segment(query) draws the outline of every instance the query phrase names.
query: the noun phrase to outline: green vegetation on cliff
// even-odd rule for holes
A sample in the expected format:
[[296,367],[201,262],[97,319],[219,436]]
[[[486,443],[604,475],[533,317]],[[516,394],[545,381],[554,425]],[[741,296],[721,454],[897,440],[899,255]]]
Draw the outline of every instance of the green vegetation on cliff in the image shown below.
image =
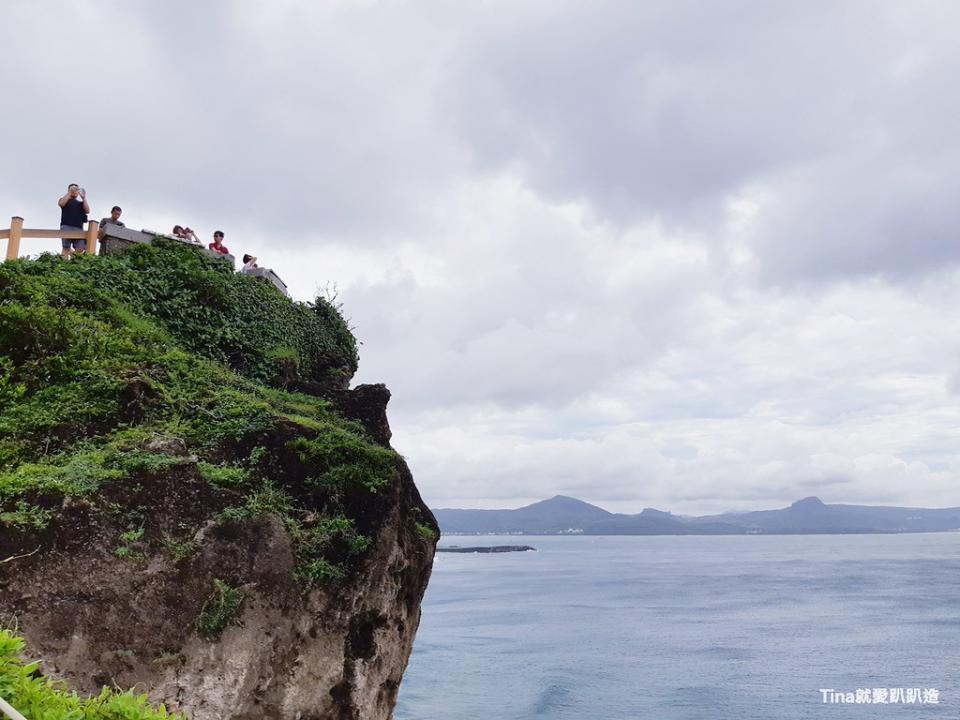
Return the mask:
[[169,333],[181,348],[211,360],[225,363],[246,377],[263,382],[273,382],[280,366],[293,365],[304,380],[324,381],[333,376],[352,375],[357,367],[356,341],[336,308],[323,298],[307,304],[291,302],[267,283],[234,273],[229,263],[175,242],[158,240],[154,245],[139,245],[123,253],[97,257],[79,256],[67,264],[51,254],[34,261],[21,261],[4,266],[2,285],[11,299],[40,300],[54,310],[93,311],[96,316],[110,320],[110,313],[102,314],[105,305],[120,305],[125,320],[132,321],[131,313],[153,320],[153,325]]
[[204,637],[211,640],[217,639],[230,622],[233,621],[245,597],[244,592],[231,586],[218,579],[214,579],[214,592],[208,597],[196,622],[197,631]]
[[[291,302],[268,284],[233,273],[226,263],[175,243],[159,243],[104,257],[78,257],[68,263],[51,256],[0,265],[0,550],[9,553],[28,551],[55,538],[62,517],[78,511],[116,528],[115,556],[137,562],[163,551],[179,562],[195,551],[194,536],[210,521],[226,526],[269,515],[279,516],[290,534],[297,563],[294,573],[306,587],[342,579],[368,546],[371,519],[361,511],[366,502],[397,475],[398,455],[372,440],[360,424],[342,417],[321,393],[351,377],[357,365],[356,341],[336,308],[322,298],[307,304]],[[203,513],[174,524],[155,521],[150,512],[158,494],[187,481],[204,482]],[[315,388],[310,395],[283,390],[290,383]]]
[[169,714],[163,706],[153,709],[148,702],[146,695],[136,695],[131,692],[118,692],[105,687],[100,694],[89,698],[81,698],[64,684],[40,675],[38,663],[26,663],[20,658],[25,646],[23,640],[6,630],[0,629],[0,696],[31,720],[173,720],[182,716]]

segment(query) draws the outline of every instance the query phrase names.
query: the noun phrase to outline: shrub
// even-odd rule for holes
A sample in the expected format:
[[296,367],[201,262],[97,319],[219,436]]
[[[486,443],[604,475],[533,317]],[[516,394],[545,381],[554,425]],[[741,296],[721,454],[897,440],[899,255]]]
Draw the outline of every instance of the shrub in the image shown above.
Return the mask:
[[23,500],[18,500],[15,505],[15,509],[0,513],[0,525],[22,530],[42,530],[47,526],[52,515],[51,511],[42,509]]
[[431,541],[437,539],[437,532],[430,526],[420,522],[416,522],[414,526],[418,535],[424,539]]
[[[51,257],[8,263],[0,272],[0,296],[14,297],[19,301],[48,305],[59,314],[63,310],[82,309],[122,323],[122,313],[110,307],[117,301],[154,320],[184,348],[213,360],[226,363],[239,372],[264,383],[274,380],[277,351],[296,358],[302,377],[322,382],[332,367],[353,373],[357,366],[357,343],[336,307],[321,297],[313,303],[293,303],[269,284],[236,273],[223,261],[176,242],[158,241],[151,245],[139,245],[123,253],[106,256],[82,256],[68,264]],[[51,337],[63,346],[69,344],[67,337]]]
[[199,462],[198,469],[202,477],[210,484],[225,488],[234,488],[239,487],[247,483],[249,479],[249,475],[248,471],[240,467],[225,465],[216,465],[206,462]]
[[163,542],[164,547],[169,553],[174,562],[178,562],[194,554],[198,548],[197,543],[191,540],[177,540],[173,538],[165,538]]
[[317,471],[312,481],[318,486],[333,493],[351,489],[361,489],[374,493],[388,484],[397,468],[398,456],[394,451],[371,442],[357,426],[327,424],[321,426],[319,434],[314,438],[296,438],[288,443],[288,448],[297,453],[302,461],[308,464]]
[[231,587],[219,579],[214,579],[214,592],[207,599],[195,624],[198,633],[206,639],[212,641],[218,639],[228,624],[233,621],[244,599],[245,595],[240,589]]
[[351,561],[368,549],[371,539],[358,533],[353,520],[344,516],[323,517],[313,525],[307,526],[297,523],[290,526],[291,534],[293,538],[297,563],[295,575],[307,589],[323,584],[340,581],[345,578]]

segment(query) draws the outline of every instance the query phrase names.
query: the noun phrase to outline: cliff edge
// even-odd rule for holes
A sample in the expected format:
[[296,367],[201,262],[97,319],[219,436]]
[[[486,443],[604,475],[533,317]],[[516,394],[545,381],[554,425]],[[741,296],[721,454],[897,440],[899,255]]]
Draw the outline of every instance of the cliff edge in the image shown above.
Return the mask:
[[292,303],[268,284],[234,274],[225,264],[191,248],[161,242],[109,256],[21,261],[0,265],[0,625],[23,635],[43,674],[64,679],[78,692],[96,694],[104,687],[134,688],[195,720],[390,718],[412,645],[438,537],[437,523],[420,497],[405,462],[391,447],[385,408],[390,394],[382,384],[347,389],[357,365],[356,342],[336,308],[328,302]]

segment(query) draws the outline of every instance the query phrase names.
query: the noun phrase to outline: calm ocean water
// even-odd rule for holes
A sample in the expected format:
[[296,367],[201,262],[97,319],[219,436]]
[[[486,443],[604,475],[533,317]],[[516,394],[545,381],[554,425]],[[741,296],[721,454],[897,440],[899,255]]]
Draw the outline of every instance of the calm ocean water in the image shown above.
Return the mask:
[[[440,545],[530,544],[540,551],[494,555],[438,554],[424,605],[422,623],[399,696],[395,720],[635,720],[797,720],[809,718],[960,718],[960,533],[912,535],[667,537],[445,537]],[[837,705],[821,703],[821,687],[848,692],[872,688],[938,688],[940,704]]]

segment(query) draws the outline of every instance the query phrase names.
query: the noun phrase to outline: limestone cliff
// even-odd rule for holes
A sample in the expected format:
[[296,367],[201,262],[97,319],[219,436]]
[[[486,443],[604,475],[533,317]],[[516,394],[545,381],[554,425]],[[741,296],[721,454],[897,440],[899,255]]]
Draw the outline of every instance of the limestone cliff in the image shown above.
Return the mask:
[[195,720],[389,718],[411,650],[439,532],[402,458],[392,450],[385,409],[390,393],[381,385],[346,388],[357,362],[355,343],[335,307],[321,301],[305,306],[291,303],[273,288],[232,274],[193,250],[162,246],[138,248],[119,257],[11,263],[0,267],[0,561],[0,602],[0,625],[16,628],[42,662],[42,672],[66,679],[77,691],[95,693],[103,686],[134,687]]

